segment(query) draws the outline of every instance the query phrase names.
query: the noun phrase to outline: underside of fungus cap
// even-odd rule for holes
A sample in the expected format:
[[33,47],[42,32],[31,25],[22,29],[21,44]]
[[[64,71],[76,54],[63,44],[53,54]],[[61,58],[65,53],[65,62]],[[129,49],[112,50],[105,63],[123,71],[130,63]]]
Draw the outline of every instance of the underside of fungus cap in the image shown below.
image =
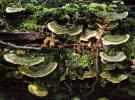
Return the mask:
[[92,38],[95,37],[96,37],[97,31],[89,30],[91,29],[86,29],[84,33],[84,34],[81,35],[80,40],[83,41],[87,41]]

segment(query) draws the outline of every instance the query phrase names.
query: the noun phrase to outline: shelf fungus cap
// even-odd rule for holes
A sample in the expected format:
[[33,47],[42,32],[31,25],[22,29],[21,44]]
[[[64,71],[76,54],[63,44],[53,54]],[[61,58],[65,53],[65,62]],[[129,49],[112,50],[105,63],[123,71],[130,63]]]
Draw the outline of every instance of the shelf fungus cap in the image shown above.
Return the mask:
[[97,12],[96,15],[100,17],[105,17],[107,21],[113,21],[111,22],[124,19],[128,16],[128,12],[126,11],[121,13],[113,12],[109,12],[107,13],[103,11],[101,12]]
[[131,35],[125,34],[127,35],[105,35],[102,39],[104,45],[119,45],[125,43],[129,40],[130,36]]
[[114,13],[109,13],[108,16],[107,16],[110,21],[122,20],[123,19],[127,17],[128,16],[128,12],[126,11],[121,13],[112,12]]
[[85,33],[81,35],[80,40],[83,41],[87,42],[88,40],[94,37],[96,37],[97,31],[93,31],[88,29],[86,29]]
[[32,94],[36,96],[43,97],[48,95],[48,91],[44,88],[37,84],[33,84],[35,83],[31,84],[33,83],[29,84],[27,88],[28,88],[28,91]]
[[6,61],[10,63],[20,65],[31,66],[39,64],[45,61],[43,60],[46,59],[42,56],[35,56],[28,54],[30,55],[25,54],[27,55],[21,55],[21,56],[14,53],[8,53],[3,56],[5,60]]
[[13,7],[6,7],[5,12],[10,14],[13,13],[17,13],[22,12],[26,10],[25,8],[21,8]]
[[93,70],[89,71],[85,71],[83,75],[77,79],[83,80],[86,79],[95,78],[96,76],[96,72]]
[[58,24],[56,21],[51,21],[53,22],[49,22],[48,25],[47,25],[49,30],[54,33],[58,35],[67,34],[71,36],[79,35],[82,31],[83,30],[83,26],[81,25],[77,26],[67,27],[68,26]]
[[51,63],[47,65],[41,64],[43,65],[33,66],[19,66],[18,69],[20,73],[26,76],[33,78],[39,78],[44,77],[50,74],[56,69],[58,64],[55,62],[51,62]]
[[121,82],[122,81],[127,79],[128,77],[128,75],[127,74],[123,74],[119,73],[120,74],[115,74],[113,75],[112,73],[108,72],[102,72],[100,75],[101,78],[108,80],[108,81],[113,83],[116,84]]
[[120,62],[124,61],[127,57],[124,53],[125,52],[117,52],[116,55],[111,56],[103,52],[100,52],[100,55],[101,59],[102,59],[108,62]]

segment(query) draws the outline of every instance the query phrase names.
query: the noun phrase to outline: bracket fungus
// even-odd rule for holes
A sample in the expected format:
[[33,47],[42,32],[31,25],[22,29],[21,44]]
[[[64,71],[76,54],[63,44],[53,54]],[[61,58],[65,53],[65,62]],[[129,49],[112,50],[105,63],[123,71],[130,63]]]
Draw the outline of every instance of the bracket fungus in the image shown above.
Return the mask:
[[114,12],[112,13],[108,13],[107,20],[108,18],[110,22],[111,21],[121,20],[127,17],[128,16],[128,12],[118,13]]
[[6,13],[9,14],[19,13],[25,11],[27,9],[20,7],[21,8],[13,7],[7,7],[5,10]]
[[81,35],[80,40],[82,41],[86,41],[86,42],[90,39],[94,37],[96,37],[97,31],[93,31],[88,29],[86,29],[84,34]]
[[41,97],[47,96],[48,95],[48,91],[44,88],[37,84],[32,83],[34,84],[29,84],[28,87],[27,87],[29,92],[34,95]]
[[71,36],[79,35],[82,31],[83,30],[83,26],[81,25],[77,26],[67,27],[68,26],[58,24],[56,21],[51,21],[53,22],[49,22],[48,25],[47,25],[49,30],[58,35],[67,34]]
[[127,17],[128,16],[128,12],[116,13],[118,12],[110,12],[106,13],[102,12],[99,12],[98,11],[97,16],[101,17],[105,17],[107,20],[111,22],[112,21],[113,22],[114,21],[121,20]]
[[109,5],[103,4],[104,3],[100,4],[96,3],[91,3],[88,8],[90,12],[91,10],[93,12],[99,17],[104,17],[109,21],[114,21],[121,20],[127,17],[128,16],[128,12],[126,11],[120,13],[116,12],[114,12],[114,8]]
[[100,52],[100,55],[101,59],[102,59],[109,62],[120,62],[124,61],[127,57],[123,52],[117,52],[116,55],[111,56],[103,52]]
[[77,96],[73,97],[72,96],[71,100],[82,100]]
[[27,55],[28,54],[22,55],[18,55],[14,53],[8,53],[3,56],[6,61],[10,63],[20,65],[31,66],[39,64],[43,62],[44,62],[44,57],[43,56],[39,56],[29,55],[31,54]]
[[51,62],[51,63],[45,66],[44,64],[36,66],[19,66],[18,69],[20,73],[29,77],[34,78],[39,78],[44,77],[50,74],[56,69],[58,64],[55,62]]
[[107,72],[103,72],[100,74],[100,78],[101,76],[102,78],[107,80],[115,84],[117,83],[121,83],[120,82],[127,79],[128,77],[128,75],[124,74],[119,74],[121,73],[117,74],[112,75],[114,74]]
[[127,35],[106,35],[102,38],[104,46],[105,45],[119,45],[125,43],[129,40],[130,36],[131,35],[125,34]]
[[96,71],[92,70],[88,71],[85,71],[83,75],[78,78],[78,79],[82,80],[86,79],[95,78],[96,76]]

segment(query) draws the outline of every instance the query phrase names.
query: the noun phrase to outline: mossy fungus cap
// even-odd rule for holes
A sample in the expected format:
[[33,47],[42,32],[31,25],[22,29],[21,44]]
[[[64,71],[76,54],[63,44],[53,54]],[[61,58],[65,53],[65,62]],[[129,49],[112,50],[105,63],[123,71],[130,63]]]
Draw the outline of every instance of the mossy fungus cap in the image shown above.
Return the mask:
[[39,78],[44,77],[50,74],[56,69],[58,64],[55,62],[51,62],[51,63],[47,65],[41,64],[43,65],[33,66],[28,67],[30,66],[19,66],[18,69],[20,73],[29,77],[34,78]]
[[130,36],[131,35],[125,34],[127,35],[106,35],[102,38],[104,46],[105,45],[119,45],[125,43],[129,40]]
[[111,56],[103,52],[100,52],[100,55],[101,59],[102,59],[108,62],[120,62],[124,61],[127,57],[124,53],[125,52],[117,52],[116,55]]
[[31,66],[39,64],[43,62],[44,62],[45,58],[43,56],[39,56],[25,55],[21,56],[14,53],[8,53],[3,56],[5,60],[6,61],[10,63],[20,65]]
[[77,26],[67,27],[68,26],[58,24],[56,21],[51,21],[53,22],[49,22],[48,25],[47,25],[49,30],[54,33],[58,35],[67,34],[71,36],[79,35],[82,31],[83,30],[83,26],[81,25]]

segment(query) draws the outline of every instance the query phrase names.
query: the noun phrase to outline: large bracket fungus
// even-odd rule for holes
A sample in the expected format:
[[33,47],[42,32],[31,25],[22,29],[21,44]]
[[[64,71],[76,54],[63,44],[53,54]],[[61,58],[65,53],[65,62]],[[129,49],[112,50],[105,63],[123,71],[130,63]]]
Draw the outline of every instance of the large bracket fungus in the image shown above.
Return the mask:
[[107,20],[108,18],[110,22],[111,21],[121,20],[127,17],[128,16],[128,12],[118,13],[114,12],[112,13],[108,13]]
[[114,74],[107,72],[102,72],[100,75],[102,78],[107,80],[111,82],[117,84],[115,83],[120,83],[122,81],[127,79],[128,77],[128,75],[124,74],[120,74],[120,73],[116,75],[117,74],[112,75]]
[[37,66],[19,66],[18,69],[20,73],[29,77],[33,78],[37,78],[44,77],[50,74],[56,69],[58,64],[56,62],[52,62],[46,65],[42,64]]
[[43,56],[39,56],[38,54],[38,56],[30,55],[31,54],[27,55],[28,54],[22,55],[18,55],[14,53],[8,53],[4,55],[4,59],[8,62],[14,64],[20,65],[31,66],[39,64],[43,62],[44,62],[44,57]]
[[119,45],[125,43],[129,40],[130,36],[127,34],[125,35],[106,35],[102,38],[104,46],[105,45]]
[[51,21],[53,22],[49,22],[48,25],[47,25],[49,30],[58,35],[67,34],[71,36],[73,36],[77,35],[81,33],[83,29],[83,26],[81,25],[77,26],[67,27],[68,26],[58,24],[56,21]]
[[109,62],[120,62],[124,61],[127,57],[123,52],[117,52],[116,55],[111,56],[103,52],[100,52],[100,55],[101,59],[102,59]]

